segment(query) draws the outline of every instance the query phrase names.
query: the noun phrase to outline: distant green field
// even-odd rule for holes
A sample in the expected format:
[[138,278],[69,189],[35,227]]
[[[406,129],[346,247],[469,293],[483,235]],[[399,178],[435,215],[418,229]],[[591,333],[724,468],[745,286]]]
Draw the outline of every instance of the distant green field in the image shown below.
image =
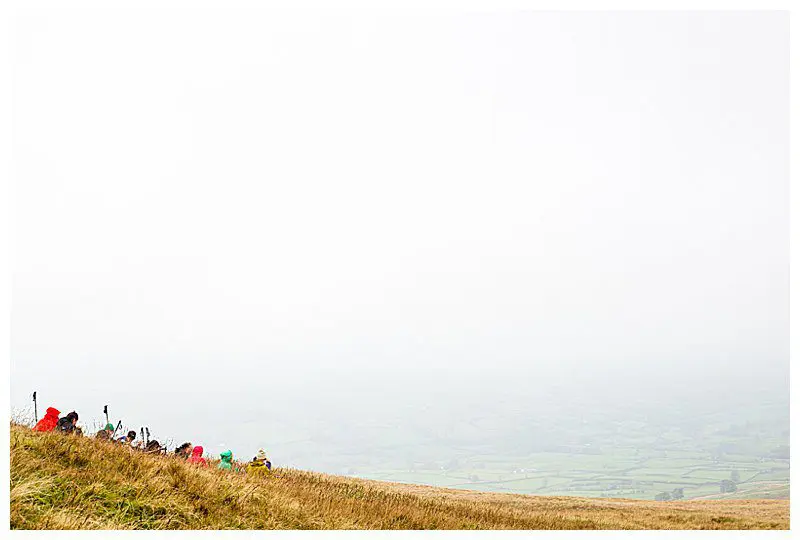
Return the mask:
[[[766,395],[759,406],[734,407],[735,403],[725,403],[711,413],[696,414],[693,408],[677,402],[658,408],[649,407],[646,415],[616,417],[611,411],[596,412],[590,407],[575,407],[569,412],[533,410],[510,415],[485,409],[474,419],[460,418],[447,428],[435,432],[433,440],[425,443],[425,460],[396,460],[378,464],[373,452],[368,453],[370,468],[356,470],[356,475],[385,480],[500,492],[648,499],[665,498],[664,492],[679,495],[682,488],[684,498],[788,497],[789,480],[787,407],[779,402],[771,403]],[[735,493],[721,493],[721,482],[736,480]],[[414,456],[418,447],[408,443],[409,453]],[[403,440],[398,431],[392,441]]]
[[784,480],[788,482],[790,475],[789,469],[784,469],[786,470],[782,470],[767,472],[760,472],[751,480],[756,481],[775,480]]
[[[710,481],[718,481],[731,478],[731,470],[718,469],[694,469],[687,473],[686,474],[686,478]],[[740,475],[745,476],[747,475],[744,471],[740,471]]]
[[783,461],[750,463],[712,460],[709,455],[703,460],[699,453],[671,452],[674,457],[663,457],[663,451],[650,458],[642,452],[632,460],[630,451],[604,455],[589,455],[540,452],[506,461],[488,456],[476,456],[461,461],[456,468],[446,470],[400,469],[377,471],[358,475],[380,480],[487,491],[559,495],[621,497],[652,500],[660,493],[682,488],[685,498],[706,497],[719,498],[728,496],[720,492],[719,481],[730,479],[733,470],[739,471],[740,481],[736,495],[747,498],[788,496],[789,469]]
[[719,495],[720,491],[717,485],[701,485],[703,486],[689,487],[685,488],[684,493],[686,498],[690,498],[699,497]]
[[657,469],[661,468],[671,471],[693,467],[706,465],[709,461],[701,459],[695,458],[675,457],[677,458],[657,458],[646,460],[647,467],[651,469]]

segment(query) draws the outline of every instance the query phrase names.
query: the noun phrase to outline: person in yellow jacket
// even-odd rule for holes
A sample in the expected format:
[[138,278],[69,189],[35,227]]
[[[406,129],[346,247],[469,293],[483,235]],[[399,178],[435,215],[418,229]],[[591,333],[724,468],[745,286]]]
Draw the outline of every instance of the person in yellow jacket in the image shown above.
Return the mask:
[[249,461],[246,469],[248,474],[261,474],[265,475],[271,473],[271,463],[268,458],[264,449],[259,449],[257,454],[250,463]]

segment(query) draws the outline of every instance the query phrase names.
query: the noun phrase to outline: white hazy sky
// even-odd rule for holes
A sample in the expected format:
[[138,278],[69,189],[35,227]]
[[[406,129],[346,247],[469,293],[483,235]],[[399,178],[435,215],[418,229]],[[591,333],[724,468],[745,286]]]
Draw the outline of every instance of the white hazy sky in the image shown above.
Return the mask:
[[789,131],[788,14],[778,12],[606,13],[293,12],[289,11],[20,11],[14,25],[13,132],[15,239],[12,310],[12,405],[23,405],[33,389],[65,408],[99,409],[109,402],[174,391],[194,411],[225,389],[266,396],[275,380],[302,393],[305,383],[329,373],[409,371],[423,378],[439,370],[562,372],[661,377],[724,370],[745,379],[770,370],[788,377]]

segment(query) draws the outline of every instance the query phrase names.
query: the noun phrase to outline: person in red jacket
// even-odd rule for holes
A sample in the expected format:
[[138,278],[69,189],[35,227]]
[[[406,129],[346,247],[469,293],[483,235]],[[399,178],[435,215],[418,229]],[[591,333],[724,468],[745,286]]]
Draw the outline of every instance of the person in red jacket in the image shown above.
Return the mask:
[[187,459],[187,463],[192,463],[197,464],[203,466],[208,466],[207,461],[202,457],[203,453],[203,446],[194,446],[192,451],[192,455]]
[[38,431],[42,432],[53,431],[57,424],[59,419],[60,411],[52,407],[48,407],[46,411],[46,415],[40,420],[37,423],[33,429],[33,431]]

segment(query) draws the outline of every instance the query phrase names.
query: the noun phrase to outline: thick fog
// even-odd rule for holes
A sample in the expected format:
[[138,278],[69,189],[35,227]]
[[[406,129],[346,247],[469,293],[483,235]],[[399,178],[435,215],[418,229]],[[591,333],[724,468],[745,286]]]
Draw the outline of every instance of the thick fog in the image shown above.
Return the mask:
[[707,414],[735,418],[766,405],[778,432],[788,428],[788,15],[780,13],[485,13],[337,11],[27,11],[15,21],[13,90],[14,228],[11,375],[11,407],[25,409],[35,389],[43,407],[78,410],[85,425],[100,421],[104,404],[128,426],[149,425],[157,437],[204,444],[213,453],[227,446],[244,458],[265,446],[275,463],[337,472],[378,467],[380,461],[437,461],[475,450],[491,455],[571,443],[565,427],[592,422],[641,422],[692,429]]

